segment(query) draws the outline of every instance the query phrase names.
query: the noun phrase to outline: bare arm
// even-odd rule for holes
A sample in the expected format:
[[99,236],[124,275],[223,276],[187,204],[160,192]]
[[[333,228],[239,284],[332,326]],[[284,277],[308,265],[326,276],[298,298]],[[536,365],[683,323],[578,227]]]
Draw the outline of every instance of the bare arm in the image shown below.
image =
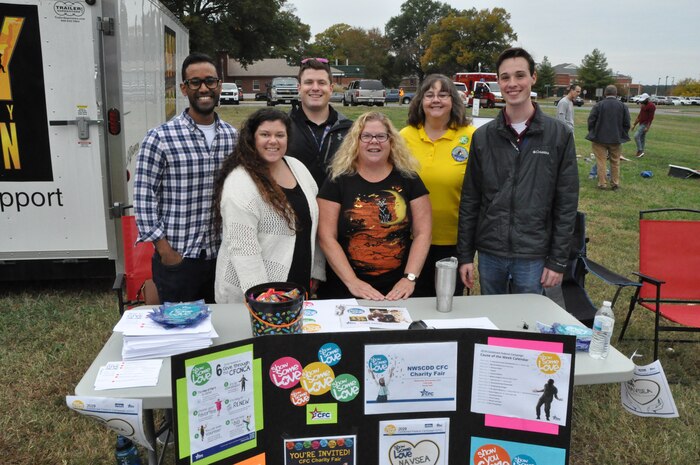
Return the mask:
[[[432,236],[432,208],[427,194],[410,201],[410,205],[412,216],[412,230],[413,240],[409,252],[405,272],[419,275],[424,265],[430,247]],[[387,300],[396,300],[408,298],[412,295],[415,289],[415,282],[412,282],[405,278],[401,278],[394,286],[387,296]]]
[[317,200],[319,207],[319,225],[318,229],[319,243],[328,263],[334,271],[355,297],[372,300],[383,300],[384,296],[369,284],[359,279],[352,268],[345,253],[337,240],[337,228],[340,211],[340,204],[324,199],[318,198]]

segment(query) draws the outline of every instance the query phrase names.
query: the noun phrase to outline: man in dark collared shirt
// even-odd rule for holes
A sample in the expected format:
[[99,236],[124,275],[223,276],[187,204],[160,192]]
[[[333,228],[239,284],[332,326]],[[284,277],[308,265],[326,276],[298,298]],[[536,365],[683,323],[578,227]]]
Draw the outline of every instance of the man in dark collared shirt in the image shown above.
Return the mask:
[[153,277],[161,302],[179,302],[203,299],[208,302],[214,302],[214,283],[216,259],[221,235],[212,227],[213,184],[223,161],[233,150],[237,140],[237,134],[234,128],[220,119],[214,111],[219,99],[221,86],[213,60],[205,54],[193,53],[183,61],[181,91],[188,98],[190,106],[180,115],[160,126],[149,131],[142,143],[137,159],[134,183],[134,208],[139,235],[138,242],[153,242],[156,249],[152,262]]
[[307,58],[302,61],[298,77],[299,81],[299,87],[300,105],[293,107],[289,114],[292,119],[292,129],[287,154],[302,161],[309,170],[320,188],[327,176],[327,168],[352,124],[351,120],[335,110],[329,103],[333,90],[332,77],[328,60],[321,58]]

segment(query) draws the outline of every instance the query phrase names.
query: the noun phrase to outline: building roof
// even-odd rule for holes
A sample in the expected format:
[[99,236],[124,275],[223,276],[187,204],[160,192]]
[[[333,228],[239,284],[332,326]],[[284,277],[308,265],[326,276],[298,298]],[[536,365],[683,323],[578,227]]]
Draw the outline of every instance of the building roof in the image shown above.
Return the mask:
[[[288,76],[297,76],[299,70],[299,66],[292,66],[288,65],[286,59],[282,58],[268,58],[249,64],[246,70],[236,59],[228,59],[227,76],[240,78],[245,77],[254,77],[267,76],[271,77]],[[342,70],[331,67],[331,72],[333,76],[340,76],[344,75]]]
[[564,63],[553,66],[555,74],[564,74],[577,75],[578,71],[578,66],[574,64],[570,63]]

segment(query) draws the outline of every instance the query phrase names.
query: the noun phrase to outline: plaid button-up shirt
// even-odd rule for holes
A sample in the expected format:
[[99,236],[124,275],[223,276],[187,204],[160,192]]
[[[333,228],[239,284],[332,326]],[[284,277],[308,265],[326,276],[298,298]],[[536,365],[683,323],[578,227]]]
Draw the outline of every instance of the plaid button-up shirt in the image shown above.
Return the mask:
[[204,134],[186,111],[160,126],[149,131],[143,141],[137,158],[134,182],[134,211],[139,234],[137,242],[153,241],[166,238],[172,247],[184,257],[197,259],[204,250],[208,259],[216,257],[220,241],[220,233],[213,230],[213,185],[223,160],[233,152],[238,136],[236,131],[232,126],[216,117],[216,134],[210,149],[207,145]]

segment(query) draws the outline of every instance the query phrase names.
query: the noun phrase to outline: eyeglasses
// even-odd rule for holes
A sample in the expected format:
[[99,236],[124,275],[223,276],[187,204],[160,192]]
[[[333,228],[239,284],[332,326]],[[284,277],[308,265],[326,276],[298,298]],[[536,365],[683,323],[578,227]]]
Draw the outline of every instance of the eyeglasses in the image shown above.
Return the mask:
[[364,132],[360,134],[360,140],[365,143],[370,143],[374,138],[379,143],[385,143],[389,138],[389,134],[385,133],[372,134]]
[[301,64],[305,64],[310,61],[313,60],[317,61],[321,63],[328,64],[329,62],[329,60],[325,58],[320,58],[308,57],[310,58],[305,58],[301,60]]
[[429,93],[425,93],[423,98],[426,100],[432,100],[436,97],[440,100],[447,100],[451,98],[451,94],[448,92],[440,92],[436,94],[432,92],[427,92]]
[[184,84],[186,84],[190,90],[198,90],[201,86],[202,83],[204,83],[208,89],[213,89],[217,88],[222,79],[211,77],[204,78],[206,79],[195,78],[184,80]]

